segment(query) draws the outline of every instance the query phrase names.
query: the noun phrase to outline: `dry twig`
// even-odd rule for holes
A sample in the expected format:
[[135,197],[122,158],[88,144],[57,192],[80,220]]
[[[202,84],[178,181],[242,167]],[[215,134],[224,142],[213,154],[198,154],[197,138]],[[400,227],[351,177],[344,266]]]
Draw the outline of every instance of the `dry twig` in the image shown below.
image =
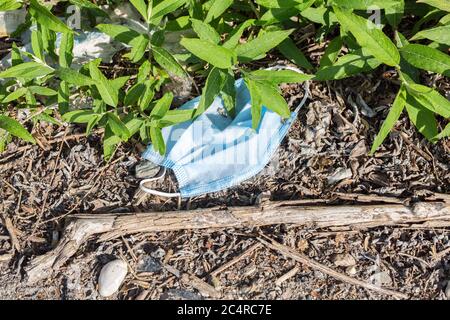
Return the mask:
[[336,279],[380,293],[380,294],[392,296],[398,299],[408,299],[409,297],[402,293],[377,286],[371,283],[358,280],[336,271],[315,261],[310,259],[306,256],[302,254],[295,251],[291,248],[281,244],[269,238],[264,236],[268,241],[262,238],[258,238],[259,241],[268,247],[280,253],[289,258],[306,265],[323,273],[335,278]]

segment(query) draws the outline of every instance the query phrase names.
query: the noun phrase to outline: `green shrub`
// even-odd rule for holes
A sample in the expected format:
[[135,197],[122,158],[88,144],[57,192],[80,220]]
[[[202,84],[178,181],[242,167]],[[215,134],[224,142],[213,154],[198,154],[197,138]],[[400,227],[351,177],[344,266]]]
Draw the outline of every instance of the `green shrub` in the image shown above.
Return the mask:
[[[217,96],[221,97],[230,116],[234,116],[235,93],[234,84],[236,73],[244,78],[251,95],[253,127],[258,127],[263,105],[286,118],[290,115],[289,107],[280,93],[279,84],[296,82],[337,80],[373,70],[381,65],[396,71],[401,84],[394,102],[373,143],[371,153],[378,148],[394,126],[404,109],[418,130],[432,143],[450,135],[450,124],[439,132],[436,116],[450,119],[450,102],[435,89],[420,84],[420,70],[450,76],[450,56],[446,53],[450,44],[450,8],[444,1],[424,0],[420,1],[388,0],[267,0],[245,1],[219,0],[200,1],[196,0],[130,0],[142,17],[142,27],[140,31],[121,25],[106,23],[95,25],[97,29],[131,48],[123,57],[135,65],[138,73],[110,79],[101,71],[100,59],[90,61],[77,70],[72,67],[73,31],[52,14],[51,8],[45,7],[37,0],[5,0],[0,5],[0,10],[14,10],[24,6],[28,6],[28,19],[37,26],[32,32],[32,55],[12,46],[12,67],[0,73],[0,77],[4,82],[0,90],[0,127],[6,134],[0,135],[0,147],[13,135],[29,142],[35,141],[22,124],[7,115],[10,106],[31,109],[31,115],[27,120],[52,122],[59,125],[59,113],[66,122],[86,124],[88,134],[95,127],[105,128],[104,143],[105,157],[110,158],[119,143],[137,135],[145,142],[151,141],[160,154],[166,153],[161,133],[163,127],[195,118],[204,112]],[[190,77],[195,73],[206,78],[199,104],[195,110],[183,110],[171,109],[173,94],[162,94],[161,88],[172,76]],[[291,37],[309,22],[318,25],[316,39],[320,43],[326,36],[330,41],[317,67],[313,66],[299,49]],[[287,59],[314,75],[301,74],[288,70],[251,70],[253,62],[264,58],[271,50],[276,50]],[[92,109],[70,110],[70,99],[73,94],[84,94],[93,98]],[[172,32],[186,33],[179,43],[186,51],[182,53],[171,52],[165,45],[165,36]],[[97,5],[86,0],[65,1],[79,6],[93,17],[106,15]],[[366,11],[369,7],[382,10],[381,25],[374,24]],[[404,21],[416,21],[408,40],[399,30]],[[60,50],[56,50],[57,33],[61,33]],[[195,35],[189,35],[188,30],[192,30]]]

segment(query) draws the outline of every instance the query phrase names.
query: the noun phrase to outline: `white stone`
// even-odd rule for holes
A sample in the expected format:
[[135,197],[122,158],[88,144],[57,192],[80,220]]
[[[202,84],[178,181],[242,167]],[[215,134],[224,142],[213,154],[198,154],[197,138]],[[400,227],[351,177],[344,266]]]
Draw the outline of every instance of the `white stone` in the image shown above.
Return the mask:
[[99,276],[98,283],[99,294],[103,297],[108,297],[112,295],[118,291],[126,276],[128,270],[127,263],[122,260],[118,259],[110,262],[105,265],[102,269]]

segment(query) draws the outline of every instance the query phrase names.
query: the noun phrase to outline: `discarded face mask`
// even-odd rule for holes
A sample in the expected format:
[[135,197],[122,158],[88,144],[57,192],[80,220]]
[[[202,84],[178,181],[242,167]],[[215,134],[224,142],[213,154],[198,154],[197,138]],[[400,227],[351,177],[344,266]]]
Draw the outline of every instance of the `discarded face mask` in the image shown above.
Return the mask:
[[[236,92],[236,115],[234,119],[223,114],[225,109],[222,101],[219,97],[215,99],[212,105],[201,115],[193,120],[161,129],[166,146],[166,153],[163,157],[150,144],[143,154],[143,158],[160,165],[165,168],[159,176],[141,181],[140,188],[147,193],[167,197],[179,197],[186,198],[208,193],[215,192],[234,186],[254,176],[264,169],[279,146],[309,95],[306,81],[304,98],[288,119],[284,120],[276,113],[263,106],[260,125],[256,131],[252,129],[251,104],[250,94],[242,78],[235,82]],[[148,188],[145,184],[163,177],[167,168],[173,170],[179,185],[179,193],[168,193]],[[179,109],[194,109],[199,102],[200,96],[183,105]]]

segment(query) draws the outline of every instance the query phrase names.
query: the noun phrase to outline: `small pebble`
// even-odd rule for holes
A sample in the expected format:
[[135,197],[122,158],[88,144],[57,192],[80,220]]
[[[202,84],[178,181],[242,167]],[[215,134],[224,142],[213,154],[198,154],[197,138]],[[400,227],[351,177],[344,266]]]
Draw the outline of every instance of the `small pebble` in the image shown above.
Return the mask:
[[99,276],[98,283],[99,294],[103,297],[108,297],[112,295],[118,291],[125,278],[127,274],[128,268],[127,263],[122,260],[118,259],[112,261],[108,263],[102,268]]
[[393,282],[388,272],[384,271],[382,272],[378,272],[374,274],[369,278],[369,282],[370,282],[378,286],[391,286]]
[[356,261],[354,257],[352,255],[348,254],[339,254],[334,257],[334,263],[336,266],[345,267],[350,267],[356,265]]
[[330,185],[338,182],[352,177],[352,172],[350,169],[346,168],[339,168],[335,170],[335,171],[332,175],[328,176],[327,180]]
[[347,274],[351,275],[352,276],[356,275],[357,271],[356,267],[354,266],[350,266],[352,267],[347,267],[346,270]]
[[136,165],[136,167],[135,172],[136,170],[135,177],[138,179],[151,178],[155,176],[160,170],[160,166],[150,161],[146,160],[144,160]]

